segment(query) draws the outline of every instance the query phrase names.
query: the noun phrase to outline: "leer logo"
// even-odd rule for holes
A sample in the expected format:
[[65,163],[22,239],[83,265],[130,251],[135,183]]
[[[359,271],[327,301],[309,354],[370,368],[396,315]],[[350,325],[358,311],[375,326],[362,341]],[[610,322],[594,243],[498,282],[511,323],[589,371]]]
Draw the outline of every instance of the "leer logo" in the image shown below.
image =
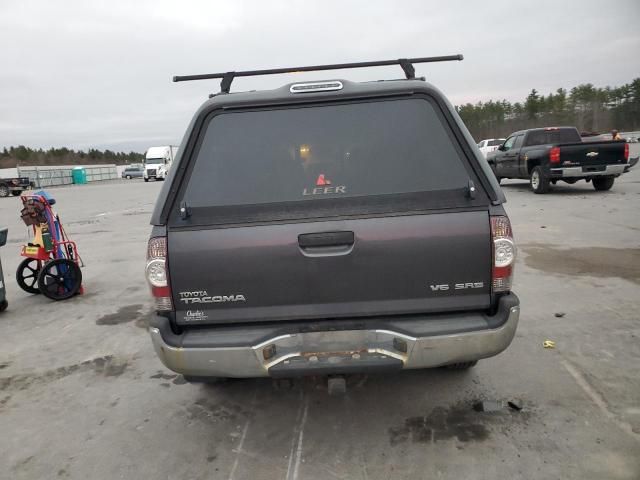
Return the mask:
[[306,188],[303,189],[303,196],[315,195],[336,194],[342,194],[346,193],[346,186],[331,186],[332,182],[323,174],[319,174],[319,175],[316,181],[316,188],[309,190]]

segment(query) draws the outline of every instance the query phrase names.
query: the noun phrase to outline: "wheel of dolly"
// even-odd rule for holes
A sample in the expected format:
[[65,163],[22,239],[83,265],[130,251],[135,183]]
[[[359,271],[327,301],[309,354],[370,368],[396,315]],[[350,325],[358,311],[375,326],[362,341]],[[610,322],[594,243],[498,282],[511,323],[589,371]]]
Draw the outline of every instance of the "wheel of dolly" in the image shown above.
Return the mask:
[[77,294],[80,289],[82,281],[82,274],[80,268],[73,260],[64,259],[56,259],[46,263],[42,268],[38,276],[38,286],[41,292],[47,297],[53,300],[62,300],[67,299]]
[[40,260],[29,258],[25,258],[19,265],[16,271],[16,280],[19,286],[25,291],[32,294],[39,294],[40,292],[37,284],[38,280],[38,276],[42,265]]
[[461,362],[448,365],[444,366],[448,369],[453,370],[465,370],[473,367],[479,362],[475,361],[472,361],[468,362]]

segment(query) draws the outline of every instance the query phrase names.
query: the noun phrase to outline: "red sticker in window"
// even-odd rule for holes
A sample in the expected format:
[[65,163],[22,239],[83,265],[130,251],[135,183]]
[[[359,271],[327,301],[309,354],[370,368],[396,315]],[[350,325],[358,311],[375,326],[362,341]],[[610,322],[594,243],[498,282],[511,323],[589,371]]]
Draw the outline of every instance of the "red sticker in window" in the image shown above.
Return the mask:
[[318,186],[322,186],[331,185],[331,181],[328,179],[326,179],[324,174],[320,174],[317,179],[316,184]]

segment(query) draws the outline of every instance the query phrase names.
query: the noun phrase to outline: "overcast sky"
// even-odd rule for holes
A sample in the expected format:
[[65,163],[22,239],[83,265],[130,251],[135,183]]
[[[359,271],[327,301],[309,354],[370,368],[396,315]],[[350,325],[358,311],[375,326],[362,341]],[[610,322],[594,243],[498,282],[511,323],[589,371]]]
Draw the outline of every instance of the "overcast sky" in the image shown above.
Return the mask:
[[[33,147],[63,146],[86,149],[90,147],[143,151],[149,146],[179,142],[193,113],[210,92],[218,91],[218,80],[173,84],[172,75],[462,53],[465,61],[415,66],[418,72],[445,92],[455,104],[492,99],[520,100],[534,87],[543,93],[589,81],[598,86],[617,86],[640,76],[640,0],[592,1],[372,1],[178,1],[0,0],[0,147],[22,144]],[[295,80],[338,78],[365,80],[402,77],[399,67],[295,75]],[[293,80],[291,75],[236,79],[231,90],[275,88]]]

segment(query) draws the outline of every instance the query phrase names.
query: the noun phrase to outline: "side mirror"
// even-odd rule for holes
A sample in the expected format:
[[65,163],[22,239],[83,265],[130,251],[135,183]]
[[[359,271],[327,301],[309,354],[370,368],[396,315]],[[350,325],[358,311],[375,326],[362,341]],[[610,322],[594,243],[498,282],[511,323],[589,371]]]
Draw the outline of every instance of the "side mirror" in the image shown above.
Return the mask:
[[501,144],[498,148],[497,150],[501,151],[505,151],[506,149],[504,144]]

